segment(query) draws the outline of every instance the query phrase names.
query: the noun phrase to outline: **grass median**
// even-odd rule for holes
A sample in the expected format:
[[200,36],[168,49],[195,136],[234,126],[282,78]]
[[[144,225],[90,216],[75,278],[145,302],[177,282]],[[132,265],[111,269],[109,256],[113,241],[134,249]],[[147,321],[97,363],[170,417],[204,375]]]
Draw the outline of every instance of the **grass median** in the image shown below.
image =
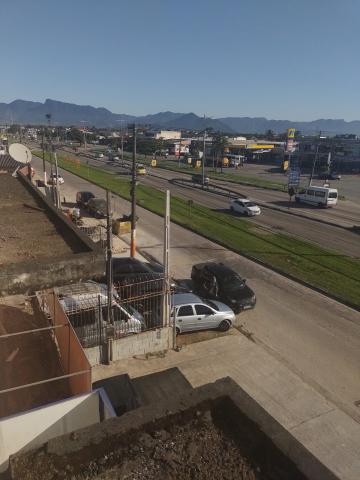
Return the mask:
[[[216,180],[220,180],[242,185],[251,186],[267,189],[281,191],[287,191],[287,184],[259,178],[250,176],[244,176],[226,171],[225,166],[223,173],[215,172],[212,168],[206,167],[205,170],[205,174],[210,178]],[[198,169],[194,169],[192,166],[182,163],[180,167],[176,161],[170,160],[162,159],[158,161],[158,167],[164,169],[190,175],[196,173]],[[138,155],[138,157],[144,164],[150,165],[150,160],[148,156]],[[131,160],[132,153],[124,152],[124,158]]]
[[[311,285],[356,308],[360,309],[360,261],[356,259],[327,250],[312,244],[287,235],[273,233],[228,214],[215,211],[195,203],[190,206],[187,201],[177,197],[171,197],[171,220],[230,249],[251,259],[261,262],[274,269]],[[59,155],[58,160],[59,166],[126,199],[130,200],[130,187],[129,180],[97,168],[80,164],[76,164],[76,160],[66,159]],[[165,194],[161,191],[151,187],[140,184],[137,188],[137,204],[161,216],[164,212]],[[33,152],[36,156],[41,156],[41,152]]]

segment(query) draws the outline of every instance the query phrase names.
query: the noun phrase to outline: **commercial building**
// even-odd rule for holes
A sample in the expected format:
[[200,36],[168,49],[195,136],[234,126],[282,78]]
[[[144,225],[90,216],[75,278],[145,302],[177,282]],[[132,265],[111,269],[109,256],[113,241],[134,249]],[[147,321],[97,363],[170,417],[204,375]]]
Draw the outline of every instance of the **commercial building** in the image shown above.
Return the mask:
[[325,138],[313,137],[304,137],[298,141],[298,148],[293,154],[302,170],[306,170],[311,169],[316,157],[316,171],[321,171],[330,168],[335,171],[342,172],[351,172],[356,173],[360,172],[360,141],[356,138],[349,138],[342,136]]
[[154,138],[160,140],[176,140],[181,139],[181,131],[169,130],[162,130],[160,131],[155,133]]

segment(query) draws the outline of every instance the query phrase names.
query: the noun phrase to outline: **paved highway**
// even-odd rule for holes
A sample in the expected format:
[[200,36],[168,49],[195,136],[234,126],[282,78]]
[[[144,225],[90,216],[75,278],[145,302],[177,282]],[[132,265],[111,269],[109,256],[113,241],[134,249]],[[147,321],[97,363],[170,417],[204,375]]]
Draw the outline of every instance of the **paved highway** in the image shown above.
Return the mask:
[[[268,208],[263,208],[263,213],[259,216],[245,220],[253,222],[262,227],[278,233],[286,233],[317,244],[323,247],[354,257],[360,257],[360,238],[359,234],[337,227],[312,220],[311,217],[300,217]],[[229,207],[229,200],[227,196],[205,191],[189,182],[190,176],[162,169],[153,168],[150,175],[138,176],[139,182],[163,190],[170,189],[173,194],[185,199],[190,199],[213,209],[228,211]],[[238,186],[232,183],[215,181],[216,183],[254,199],[258,199],[270,206],[288,206],[287,196],[280,192],[264,190],[259,188]],[[306,207],[299,209],[293,202],[291,209],[304,210],[308,215],[317,216],[323,219],[336,222],[338,217],[344,222],[344,215],[350,225],[354,225],[355,217],[337,208],[322,210]],[[80,156],[81,161],[114,172],[128,174],[130,169],[121,167],[118,161],[109,162],[107,158],[95,159]],[[173,179],[183,179],[188,182],[184,184]]]
[[[181,227],[171,224],[171,272],[175,278],[182,279],[189,278],[192,264],[199,262],[210,260],[223,262],[231,266],[248,279],[248,283],[256,292],[258,301],[255,309],[238,315],[238,320],[242,331],[295,372],[304,380],[345,411],[360,423],[360,413],[354,402],[360,400],[360,314],[345,306],[223,248]],[[163,230],[163,219],[158,216],[138,207],[139,222],[137,232],[138,245],[142,252],[147,253],[162,262]],[[61,188],[68,201],[75,200],[75,193],[79,190],[91,190],[97,195],[104,197],[104,191],[65,171],[61,171],[66,182]],[[129,213],[130,203],[116,197],[115,206],[117,214]],[[42,162],[35,158],[34,163],[36,170],[41,171]]]

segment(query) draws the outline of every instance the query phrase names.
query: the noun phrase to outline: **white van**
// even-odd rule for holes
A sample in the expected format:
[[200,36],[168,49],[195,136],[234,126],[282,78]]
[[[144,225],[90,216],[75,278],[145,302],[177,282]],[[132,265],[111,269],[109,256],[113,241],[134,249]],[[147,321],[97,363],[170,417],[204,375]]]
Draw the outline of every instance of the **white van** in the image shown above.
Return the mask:
[[327,187],[317,186],[310,186],[307,188],[301,190],[295,194],[295,201],[299,203],[301,202],[310,204],[315,205],[321,207],[331,207],[337,204],[338,197],[338,193],[337,189]]

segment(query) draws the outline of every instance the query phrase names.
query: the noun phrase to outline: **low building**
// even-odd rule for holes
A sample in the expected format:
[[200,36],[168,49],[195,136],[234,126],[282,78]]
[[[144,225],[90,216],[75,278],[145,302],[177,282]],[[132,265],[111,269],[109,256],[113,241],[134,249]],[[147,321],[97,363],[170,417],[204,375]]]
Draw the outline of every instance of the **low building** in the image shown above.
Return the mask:
[[167,130],[162,130],[160,131],[155,133],[155,139],[160,140],[160,139],[165,140],[174,140],[181,139],[181,131]]
[[329,168],[334,171],[343,172],[360,172],[360,140],[350,137],[340,136],[329,138],[305,137],[299,140],[297,150],[292,154],[295,158],[302,170],[311,170],[316,158],[316,172],[320,172]]

